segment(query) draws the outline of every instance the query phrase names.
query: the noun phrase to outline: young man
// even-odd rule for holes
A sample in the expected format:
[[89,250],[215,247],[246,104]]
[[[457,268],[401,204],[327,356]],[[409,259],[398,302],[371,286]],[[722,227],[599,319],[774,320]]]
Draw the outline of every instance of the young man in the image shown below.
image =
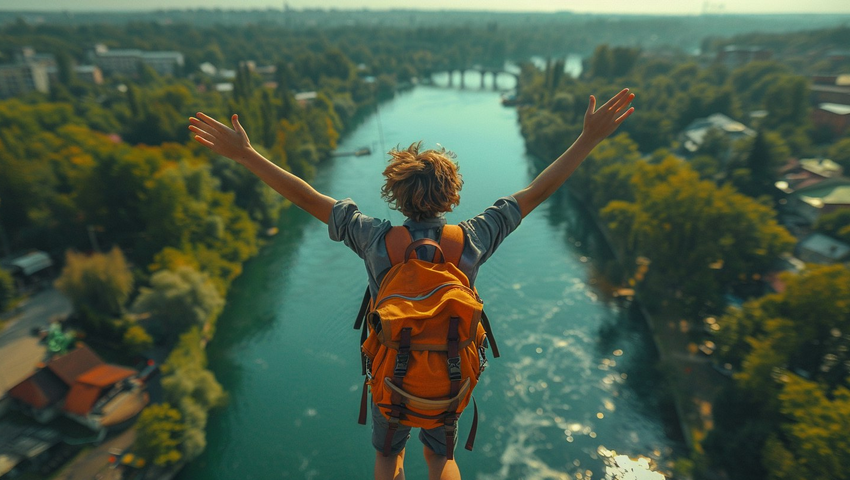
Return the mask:
[[[231,128],[200,112],[190,119],[190,129],[199,143],[245,166],[281,195],[328,225],[331,240],[343,242],[365,261],[371,293],[374,299],[381,281],[391,265],[383,238],[392,226],[390,222],[363,215],[351,199],[338,201],[318,192],[302,179],[280,168],[255,151],[235,114],[231,118]],[[635,95],[624,89],[597,110],[595,97],[590,97],[582,132],[573,144],[525,188],[508,197],[502,197],[481,214],[460,224],[464,234],[464,245],[458,266],[473,285],[479,268],[525,217],[562,185],[593,149],[634,112],[629,106]],[[384,172],[386,183],[382,189],[382,195],[394,209],[401,211],[408,219],[404,222],[414,241],[424,238],[439,240],[445,220],[442,215],[458,205],[462,182],[456,166],[443,151],[429,150],[420,153],[420,144],[413,144],[407,150],[392,150],[390,163]],[[393,437],[391,454],[385,457],[381,452],[388,426],[386,419],[373,403],[372,444],[376,448],[375,479],[404,479],[403,461],[410,428],[399,428]],[[448,460],[445,453],[455,445],[446,445],[443,428],[419,431],[431,480],[461,479],[455,460]]]

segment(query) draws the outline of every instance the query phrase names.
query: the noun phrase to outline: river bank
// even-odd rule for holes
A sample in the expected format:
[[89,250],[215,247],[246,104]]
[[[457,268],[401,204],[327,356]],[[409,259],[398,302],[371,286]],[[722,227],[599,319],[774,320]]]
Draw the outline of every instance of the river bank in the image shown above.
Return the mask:
[[[682,315],[673,299],[664,299],[659,303],[671,309],[651,313],[645,306],[640,289],[635,289],[633,302],[648,326],[659,361],[657,367],[665,379],[683,439],[690,450],[702,454],[700,443],[704,438],[707,432],[713,428],[713,402],[724,386],[730,379],[720,373],[714,367],[711,359],[701,354],[689,335],[692,323]],[[629,271],[607,225],[600,217],[597,211],[566,185],[570,197],[578,203],[590,217],[623,270]]]

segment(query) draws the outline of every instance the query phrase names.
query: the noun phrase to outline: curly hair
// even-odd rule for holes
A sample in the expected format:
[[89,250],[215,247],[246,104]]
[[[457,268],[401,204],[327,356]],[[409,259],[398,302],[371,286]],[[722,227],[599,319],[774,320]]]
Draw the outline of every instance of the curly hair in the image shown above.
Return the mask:
[[450,211],[459,204],[460,197],[459,193],[463,184],[457,165],[448,157],[454,157],[453,153],[446,151],[444,147],[437,151],[431,149],[420,152],[422,141],[411,144],[407,149],[401,150],[397,147],[389,152],[390,157],[389,164],[383,173],[387,181],[381,190],[381,196],[389,203],[391,208],[400,211],[407,217],[416,221],[437,216]]

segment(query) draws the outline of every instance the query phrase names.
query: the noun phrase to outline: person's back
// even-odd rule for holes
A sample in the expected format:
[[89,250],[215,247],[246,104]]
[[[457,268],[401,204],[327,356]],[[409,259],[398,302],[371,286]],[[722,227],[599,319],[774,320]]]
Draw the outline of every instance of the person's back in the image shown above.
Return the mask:
[[[383,277],[392,266],[385,239],[392,226],[390,222],[363,215],[351,199],[338,201],[318,192],[303,180],[276,166],[254,150],[236,115],[231,116],[232,129],[200,112],[190,122],[189,129],[195,133],[195,139],[212,150],[244,165],[280,194],[328,225],[330,238],[344,243],[364,260],[368,274],[370,294],[375,298]],[[510,196],[500,198],[481,214],[459,224],[463,232],[463,249],[457,265],[473,286],[480,267],[525,217],[562,185],[596,145],[612,133],[635,110],[628,107],[634,96],[625,88],[597,110],[595,97],[591,96],[581,136],[569,148],[526,187]],[[444,151],[428,150],[420,152],[420,143],[405,150],[392,150],[389,165],[384,172],[386,179],[382,194],[392,207],[402,212],[407,218],[404,224],[413,240],[427,238],[439,242],[445,223],[444,214],[459,204],[462,182],[456,166]],[[411,429],[394,426],[391,431],[387,419],[372,402],[372,444],[376,448],[375,479],[403,479],[404,448]],[[447,458],[448,449],[456,446],[446,444],[446,437],[435,429],[421,429],[419,434],[431,479],[459,479],[460,475],[456,462]],[[418,253],[419,258],[433,258],[433,247],[423,246]],[[384,455],[385,438],[392,439],[390,451]]]

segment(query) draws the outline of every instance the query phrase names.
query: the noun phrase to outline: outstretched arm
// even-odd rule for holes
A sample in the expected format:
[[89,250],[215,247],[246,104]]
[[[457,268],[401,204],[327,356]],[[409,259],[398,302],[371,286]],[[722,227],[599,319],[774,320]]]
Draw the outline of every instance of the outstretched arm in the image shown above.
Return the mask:
[[529,186],[513,195],[519,205],[523,219],[562,185],[596,146],[615,131],[620,124],[633,112],[635,108],[628,108],[625,112],[621,113],[631,102],[635,98],[634,94],[629,93],[629,89],[624,89],[612,98],[596,111],[596,97],[591,96],[584,120],[583,131],[573,144],[559,157],[534,179]]
[[271,162],[256,151],[251,145],[247,134],[239,122],[236,113],[231,117],[232,129],[201,112],[197,112],[197,117],[191,117],[189,128],[195,135],[195,140],[217,153],[233,160],[245,166],[265,183],[296,205],[327,224],[336,200],[317,191],[305,181]]

